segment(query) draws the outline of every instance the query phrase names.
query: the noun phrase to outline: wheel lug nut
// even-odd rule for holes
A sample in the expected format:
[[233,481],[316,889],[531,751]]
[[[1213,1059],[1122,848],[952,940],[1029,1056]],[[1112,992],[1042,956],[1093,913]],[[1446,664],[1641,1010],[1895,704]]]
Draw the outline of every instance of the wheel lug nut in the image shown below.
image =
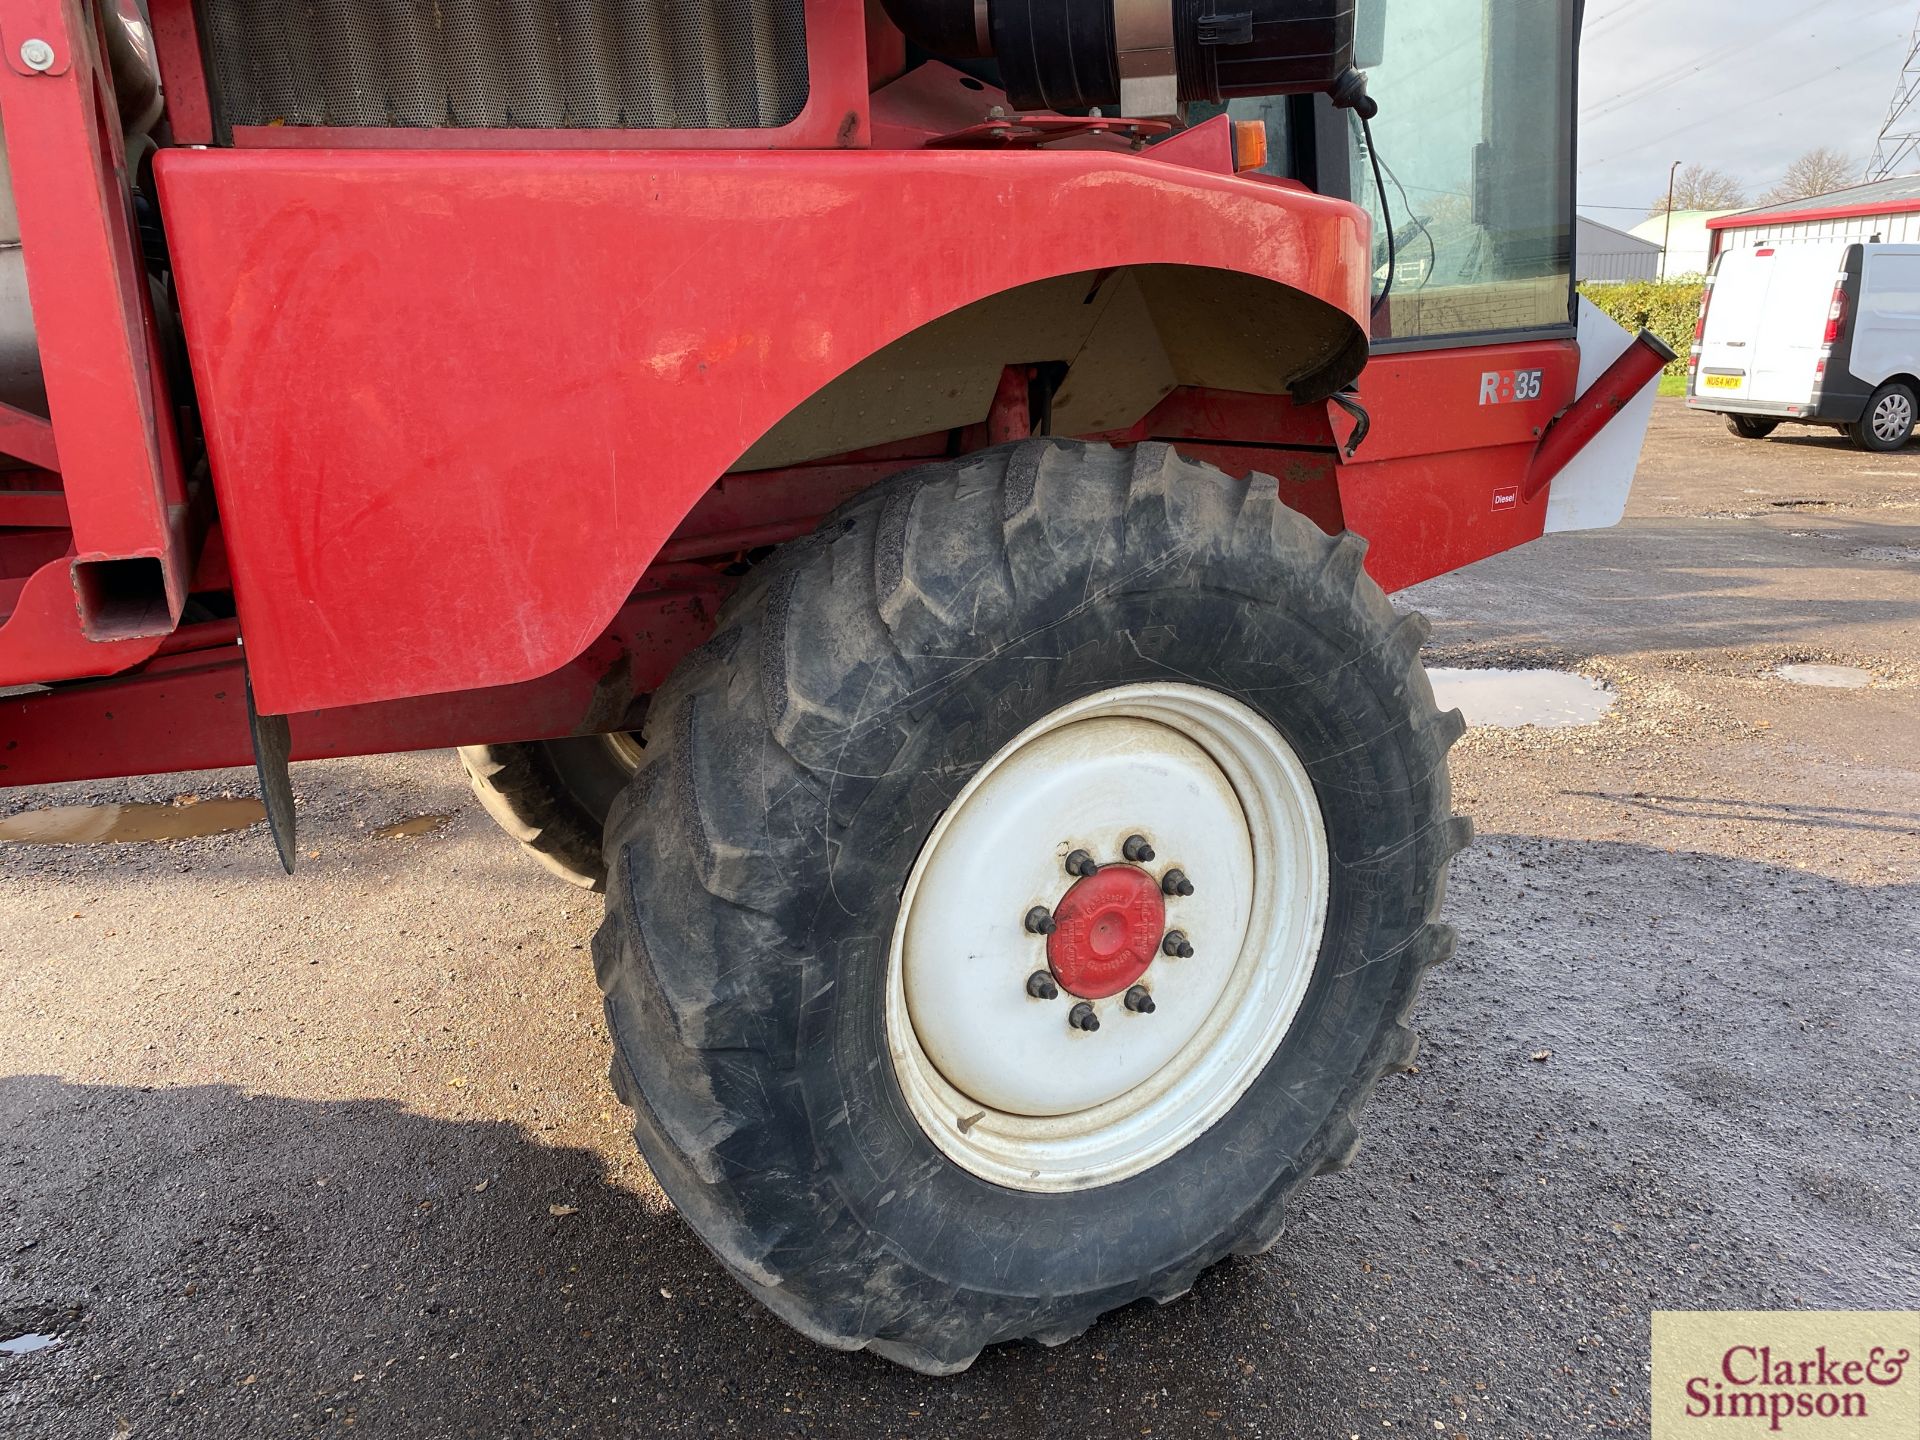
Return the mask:
[[1131,836],[1123,843],[1123,854],[1127,861],[1137,864],[1151,863],[1155,857],[1155,850],[1144,836],[1136,834]]
[[1149,1014],[1154,1013],[1156,1006],[1151,994],[1145,986],[1135,985],[1129,989],[1124,998],[1124,1003],[1127,1010],[1139,1014]]
[[1167,871],[1162,883],[1163,892],[1170,897],[1187,897],[1195,894],[1195,887],[1183,871],[1177,868]]
[[1193,957],[1195,949],[1184,932],[1179,930],[1173,930],[1168,933],[1163,941],[1162,950],[1168,957],[1184,959]]
[[1100,1029],[1100,1022],[1091,1003],[1083,1001],[1074,1005],[1068,1016],[1068,1023],[1074,1029],[1090,1033]]
[[1096,873],[1099,867],[1090,853],[1082,849],[1076,849],[1066,858],[1065,867],[1069,874],[1081,877],[1091,877]]
[[1059,994],[1058,985],[1050,972],[1044,970],[1031,973],[1026,982],[1026,991],[1029,996],[1038,1000],[1051,1001],[1057,999]]
[[1028,911],[1024,920],[1024,927],[1030,933],[1043,936],[1052,935],[1057,930],[1057,925],[1050,911],[1045,906],[1035,906]]

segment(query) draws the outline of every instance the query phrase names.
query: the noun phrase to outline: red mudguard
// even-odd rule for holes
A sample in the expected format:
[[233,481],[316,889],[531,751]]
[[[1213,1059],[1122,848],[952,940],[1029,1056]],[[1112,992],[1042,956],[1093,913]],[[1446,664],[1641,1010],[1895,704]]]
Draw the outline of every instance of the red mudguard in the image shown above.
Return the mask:
[[285,712],[523,681],[557,669],[594,642],[693,502],[773,424],[826,383],[893,340],[974,300],[1044,278],[1106,267],[1174,263],[1244,271],[1292,286],[1364,322],[1368,301],[1366,218],[1352,206],[1267,183],[1111,152],[464,153],[173,151],[158,157],[158,173],[253,680],[262,710]]

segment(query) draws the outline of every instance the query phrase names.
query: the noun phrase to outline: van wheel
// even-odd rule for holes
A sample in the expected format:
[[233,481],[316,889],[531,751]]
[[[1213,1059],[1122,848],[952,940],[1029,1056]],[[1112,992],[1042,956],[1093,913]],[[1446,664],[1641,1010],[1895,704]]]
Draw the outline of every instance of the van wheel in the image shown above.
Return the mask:
[[1778,427],[1779,421],[1744,415],[1728,415],[1727,419],[1729,432],[1740,438],[1751,440],[1762,440],[1768,438]]
[[1871,452],[1891,452],[1904,448],[1912,438],[1920,412],[1916,408],[1916,398],[1913,390],[1902,382],[1890,382],[1876,390],[1869,400],[1862,418],[1850,427],[1850,433],[1857,446]]
[[636,735],[612,734],[539,742],[462,747],[457,751],[474,793],[487,813],[541,865],[564,880],[586,889],[601,890],[605,877],[603,829],[611,806],[638,768],[641,743]]
[[610,817],[607,918],[593,946],[614,1049],[613,1076],[646,1161],[684,1218],[749,1291],[806,1336],[938,1374],[964,1369],[984,1345],[1028,1337],[1057,1345],[1135,1299],[1179,1297],[1210,1264],[1274,1244],[1299,1184],[1352,1159],[1358,1114],[1383,1074],[1406,1070],[1418,1048],[1406,1021],[1423,973],[1453,946],[1438,918],[1448,863],[1471,833],[1450,811],[1446,755],[1464,722],[1437,710],[1419,656],[1426,623],[1397,613],[1364,569],[1364,541],[1327,535],[1281,503],[1272,477],[1239,481],[1150,443],[1134,451],[1037,439],[919,470],[861,498],[770,560],[654,699],[640,771]]

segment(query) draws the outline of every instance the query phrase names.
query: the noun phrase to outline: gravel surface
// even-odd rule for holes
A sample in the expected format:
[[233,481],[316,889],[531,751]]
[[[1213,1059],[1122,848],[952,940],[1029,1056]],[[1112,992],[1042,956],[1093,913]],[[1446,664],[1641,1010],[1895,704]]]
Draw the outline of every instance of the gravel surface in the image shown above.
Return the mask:
[[[1222,1267],[1173,1307],[1135,1306],[1066,1348],[1004,1347],[946,1382],[809,1346],[742,1296],[673,1214],[633,1152],[603,1079],[609,1054],[585,949],[599,905],[526,862],[472,803],[449,755],[298,766],[302,873],[282,880],[263,830],[161,844],[0,848],[0,1335],[57,1334],[60,1344],[0,1360],[0,1434],[27,1437],[290,1435],[337,1427],[390,1435],[1171,1435],[1556,1437],[1645,1432],[1651,1308],[1920,1308],[1920,604],[1920,452],[1869,458],[1815,433],[1749,444],[1663,401],[1630,521],[1613,533],[1555,538],[1404,597],[1436,618],[1434,663],[1568,666],[1616,686],[1620,703],[1589,729],[1473,732],[1455,754],[1458,794],[1482,838],[1457,865],[1448,914],[1464,943],[1424,996],[1419,1069],[1383,1084],[1356,1167],[1316,1184],[1274,1253]],[[232,772],[0,793],[0,816],[47,806],[248,797],[252,777]],[[1874,676],[1864,690],[1795,687],[1772,673],[1785,663],[1856,664]]]

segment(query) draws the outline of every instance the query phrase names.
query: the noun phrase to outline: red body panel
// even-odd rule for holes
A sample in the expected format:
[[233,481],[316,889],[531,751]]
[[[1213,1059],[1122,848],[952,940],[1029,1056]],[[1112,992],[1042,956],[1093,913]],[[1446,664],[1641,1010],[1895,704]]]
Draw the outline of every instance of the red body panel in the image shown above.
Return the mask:
[[[1338,473],[1344,524],[1370,541],[1368,571],[1391,592],[1540,538],[1544,528],[1548,496],[1523,494],[1524,480],[1543,433],[1574,400],[1580,357],[1572,341],[1550,341],[1375,357],[1361,379],[1359,393],[1373,418],[1373,429],[1358,454]],[[1540,371],[1540,392],[1536,397],[1480,403],[1484,378]]]
[[1265,276],[1331,302],[1359,322],[1367,314],[1366,221],[1352,206],[1268,185],[1113,153],[451,153],[170,151],[158,158],[161,187],[256,694],[265,710],[287,712],[529,680],[563,665],[597,637],[692,504],[750,445],[807,396],[892,340],[981,297],[1060,274],[1153,262],[1207,265]]
[[[793,407],[887,344],[974,301],[1054,276],[1146,264],[1209,266],[1260,276],[1318,298],[1364,328],[1372,277],[1364,213],[1265,176],[1234,176],[1224,119],[1134,154],[1123,136],[1080,134],[1057,150],[979,119],[995,95],[934,66],[902,74],[897,34],[859,0],[808,0],[810,100],[793,125],[760,132],[264,131],[232,136],[243,149],[163,151],[155,164],[219,506],[188,490],[115,128],[100,47],[70,0],[0,0],[0,34],[49,39],[56,63],[34,72],[6,45],[0,94],[53,418],[0,408],[0,450],[30,467],[0,472],[0,685],[56,681],[54,690],[0,700],[0,785],[245,763],[245,678],[266,712],[290,714],[295,758],[569,735],[632,725],[639,701],[707,631],[731,581],[719,561],[802,534],[845,497],[911,464],[1028,433],[1028,370],[1008,369],[991,413],[967,427],[782,470],[720,476]],[[1537,538],[1547,502],[1525,484],[1543,437],[1574,401],[1576,347],[1559,341],[1376,357],[1358,385],[1372,433],[1348,455],[1355,422],[1335,405],[1180,388],[1112,443],[1163,439],[1234,474],[1275,473],[1286,501],[1324,527],[1367,535],[1371,573],[1393,590]],[[176,142],[218,143],[190,0],[150,0]],[[189,574],[217,615],[234,589],[241,617],[175,630]],[[148,566],[128,592],[121,561]]]
[[[1395,591],[1539,538],[1545,526],[1546,496],[1525,494],[1527,475],[1542,436],[1573,401],[1580,357],[1572,341],[1540,341],[1375,356],[1355,388],[1373,423],[1357,454],[1347,456],[1335,447],[1350,437],[1355,423],[1333,406],[1296,407],[1285,398],[1203,391],[1177,391],[1132,430],[1098,437],[1122,443],[1154,438],[1174,442],[1183,453],[1239,476],[1258,470],[1280,479],[1282,499],[1331,533],[1350,528],[1370,541],[1367,569],[1384,588]],[[1536,372],[1541,376],[1537,395],[1480,403],[1487,377]]]

